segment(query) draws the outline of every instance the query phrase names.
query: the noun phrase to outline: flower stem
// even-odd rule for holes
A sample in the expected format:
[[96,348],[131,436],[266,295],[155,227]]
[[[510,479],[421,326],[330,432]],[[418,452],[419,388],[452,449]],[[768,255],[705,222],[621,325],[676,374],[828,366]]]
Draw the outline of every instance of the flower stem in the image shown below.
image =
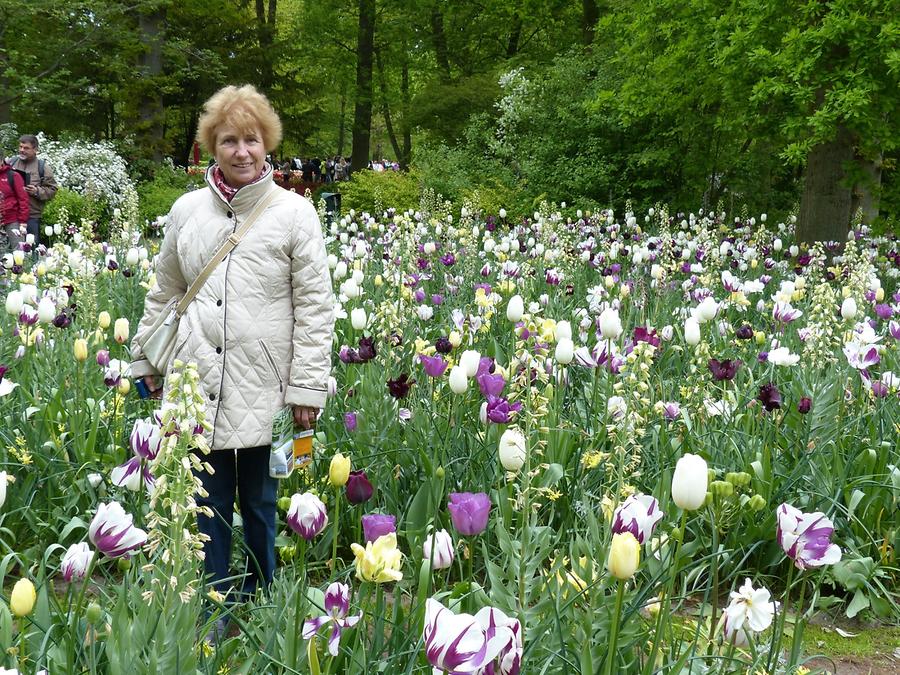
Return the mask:
[[609,647],[604,671],[605,675],[612,675],[617,654],[616,649],[619,630],[619,625],[623,601],[625,581],[618,580],[615,608],[611,625],[611,629],[609,641]]
[[340,489],[335,487],[335,501],[334,508],[333,531],[332,546],[331,569],[332,575],[336,574],[338,537],[339,531],[340,505]]
[[305,590],[305,569],[306,549],[307,541],[303,538],[299,539],[300,553],[298,557],[296,566],[298,570],[294,614],[294,624],[292,637],[295,651],[290,662],[299,664],[300,656],[296,647],[299,643],[300,635],[300,617],[303,609]]
[[795,664],[799,657],[802,645],[802,638],[804,626],[803,616],[805,593],[806,585],[802,576],[800,579],[800,593],[797,605],[797,614],[794,625],[790,658],[787,665],[789,667]]
[[709,636],[709,648],[714,649],[715,642],[717,606],[719,586],[718,549],[719,545],[718,538],[718,531],[715,518],[714,508],[710,504],[711,538],[712,556],[710,561],[712,568],[712,585],[710,601],[711,609]]
[[766,669],[770,671],[774,656],[776,663],[783,638],[786,618],[790,604],[790,593],[793,580],[794,570],[794,565],[791,560],[785,588],[785,597],[777,628],[773,636],[772,643],[768,657]]

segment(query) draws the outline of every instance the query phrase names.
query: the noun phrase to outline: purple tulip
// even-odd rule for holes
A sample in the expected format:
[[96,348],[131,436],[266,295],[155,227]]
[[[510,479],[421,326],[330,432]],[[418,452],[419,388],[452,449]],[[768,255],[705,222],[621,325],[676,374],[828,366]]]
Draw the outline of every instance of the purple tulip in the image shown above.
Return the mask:
[[348,480],[346,484],[346,493],[348,501],[353,504],[360,504],[369,500],[372,496],[374,492],[374,488],[368,479],[365,471],[362,470],[350,471]]
[[629,531],[642,544],[649,540],[657,523],[665,516],[658,506],[657,500],[651,496],[639,494],[630,496],[615,510],[612,525],[612,533],[619,534]]
[[358,423],[357,412],[347,412],[344,416],[345,429],[349,432],[354,432],[357,428]]
[[486,529],[492,502],[486,493],[451,493],[449,497],[448,509],[454,527],[460,534],[468,536],[478,535]]
[[679,419],[680,415],[680,404],[677,402],[663,402],[662,405],[663,414],[666,419],[672,421]]
[[133,525],[133,516],[126,513],[118,502],[113,501],[108,504],[101,503],[89,527],[89,539],[98,550],[109,557],[115,558],[125,556],[144,545],[147,539],[147,533]]
[[807,514],[784,502],[777,508],[777,540],[788,557],[793,560],[797,568],[802,570],[812,567],[819,567],[836,563],[841,560],[842,554],[840,547],[830,541],[834,528],[833,523],[821,512]]
[[286,516],[286,523],[299,535],[305,540],[310,541],[322,531],[328,523],[328,519],[325,505],[318,497],[310,492],[302,494],[294,494],[291,498],[290,506]]
[[489,399],[492,397],[499,397],[505,386],[506,382],[503,376],[499,374],[494,375],[487,373],[476,375],[476,380],[482,395]]
[[736,330],[735,335],[738,339],[744,340],[748,340],[753,338],[754,333],[752,327],[746,324],[745,324]]
[[440,356],[431,357],[420,353],[419,358],[427,375],[434,378],[440,377],[445,371],[449,364]]
[[443,295],[439,294],[433,294],[431,297],[431,303],[435,306],[439,306],[443,303],[444,299]]
[[1,383],[5,374],[8,370],[8,367],[4,365],[0,364],[0,381]]
[[812,403],[811,399],[808,397],[802,397],[799,402],[797,408],[798,412],[805,415],[810,411]]
[[875,313],[879,318],[883,320],[887,320],[891,318],[893,314],[893,311],[890,305],[886,304],[877,304],[875,307]]
[[375,542],[380,536],[396,532],[396,519],[394,515],[374,514],[369,514],[362,516],[362,526],[365,542]]
[[362,362],[367,362],[373,359],[377,354],[374,342],[371,337],[361,337],[358,343],[358,354]]
[[504,398],[490,395],[487,398],[486,416],[491,422],[499,424],[507,424],[512,420],[512,415],[521,410],[522,406],[521,402],[511,403]]
[[337,656],[339,652],[339,643],[342,630],[353,627],[362,617],[362,613],[352,616],[347,616],[349,612],[350,589],[348,585],[335,581],[326,588],[324,603],[326,614],[312,619],[306,620],[303,625],[302,634],[303,639],[308,640],[312,638],[321,627],[331,622],[333,627],[328,643],[328,649],[330,656]]
[[891,320],[889,324],[889,334],[895,339],[900,341],[900,322]]
[[97,351],[96,357],[96,361],[99,366],[105,368],[109,365],[110,361],[110,355],[108,350],[101,349]]

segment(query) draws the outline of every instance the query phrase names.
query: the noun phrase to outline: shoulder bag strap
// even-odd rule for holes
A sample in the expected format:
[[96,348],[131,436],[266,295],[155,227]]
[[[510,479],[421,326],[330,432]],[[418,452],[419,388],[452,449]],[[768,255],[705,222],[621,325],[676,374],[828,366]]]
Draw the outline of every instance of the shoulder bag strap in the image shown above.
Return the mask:
[[234,248],[253,225],[258,218],[282,189],[273,186],[268,193],[256,206],[241,226],[228,236],[224,242],[191,285],[175,309],[176,316],[181,317],[190,303],[215,269]]

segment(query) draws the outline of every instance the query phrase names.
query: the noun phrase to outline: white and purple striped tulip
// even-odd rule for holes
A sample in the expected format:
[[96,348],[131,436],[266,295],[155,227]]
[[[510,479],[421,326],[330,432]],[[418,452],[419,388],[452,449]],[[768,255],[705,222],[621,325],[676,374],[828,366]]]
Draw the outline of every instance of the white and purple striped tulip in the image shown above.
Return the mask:
[[648,495],[639,494],[629,496],[614,512],[612,524],[612,532],[616,534],[631,532],[641,545],[649,540],[657,523],[663,518],[664,514],[660,510],[656,499]]
[[108,504],[101,503],[89,527],[89,539],[98,550],[109,557],[116,558],[124,556],[141,547],[147,541],[147,533],[133,525],[133,516],[126,513],[118,502],[113,501]]
[[362,617],[362,613],[352,616],[347,616],[349,612],[350,590],[348,585],[335,581],[326,588],[324,602],[326,614],[304,622],[302,633],[303,639],[311,639],[321,627],[333,621],[333,627],[328,643],[328,651],[333,656],[337,656],[339,651],[339,643],[342,630],[353,627]]
[[293,494],[286,519],[287,524],[299,535],[308,541],[312,539],[320,533],[328,523],[328,519],[325,505],[318,497],[310,492],[300,494]]
[[841,560],[842,554],[840,547],[830,541],[834,528],[833,523],[821,512],[807,514],[784,502],[777,508],[777,540],[788,557],[794,560],[796,567],[800,570],[834,564]]
[[789,323],[802,316],[803,312],[792,307],[790,303],[776,302],[773,311],[773,318],[783,323]]
[[74,580],[83,579],[86,574],[94,555],[94,550],[93,552],[85,541],[77,544],[72,544],[67,550],[63,557],[60,568],[62,575],[66,582],[70,582]]
[[501,628],[506,628],[511,634],[507,642],[496,657],[495,663],[489,664],[485,670],[485,675],[519,675],[521,668],[521,663],[523,652],[523,645],[522,626],[518,619],[510,618],[500,610],[492,607],[484,607],[475,616],[476,620],[484,630],[488,641],[492,640]]
[[452,565],[454,558],[454,547],[451,535],[444,529],[427,536],[423,544],[423,560],[430,561],[431,569],[447,569]]
[[896,321],[890,321],[889,326],[889,333],[895,340],[900,340],[900,322]]
[[131,449],[136,456],[149,460],[155,459],[158,453],[162,439],[161,430],[159,426],[148,419],[144,420],[136,420],[133,426],[130,438]]
[[492,663],[514,637],[511,630],[505,626],[498,626],[490,639],[485,630],[474,616],[467,614],[455,614],[434,599],[427,599],[426,604],[426,614],[424,628],[424,639],[427,659],[432,666],[434,675],[440,675],[445,672],[462,674],[467,673],[481,673],[485,667]]
[[133,492],[137,492],[141,488],[142,477],[145,488],[149,493],[152,490],[155,480],[147,465],[142,467],[142,457],[134,456],[123,464],[112,469],[110,476],[112,483],[119,487],[124,487]]

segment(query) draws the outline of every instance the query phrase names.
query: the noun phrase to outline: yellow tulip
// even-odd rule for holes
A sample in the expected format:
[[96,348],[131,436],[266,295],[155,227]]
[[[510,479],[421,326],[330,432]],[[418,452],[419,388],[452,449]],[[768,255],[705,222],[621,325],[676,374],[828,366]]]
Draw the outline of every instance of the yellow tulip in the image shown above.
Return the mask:
[[101,311],[98,316],[98,324],[101,329],[106,330],[111,324],[111,318],[110,314],[106,311]]
[[17,617],[23,617],[29,615],[33,610],[36,599],[36,591],[34,585],[30,580],[23,578],[18,581],[14,586],[10,598],[10,608],[13,614]]
[[610,573],[619,580],[628,580],[635,574],[640,562],[640,544],[634,535],[630,531],[613,535],[607,566]]
[[448,339],[450,343],[454,348],[459,347],[462,341],[461,335],[458,330],[454,330],[449,333]]
[[336,488],[344,486],[348,481],[349,475],[351,468],[351,461],[349,457],[345,457],[340,453],[338,453],[332,458],[329,469],[329,481],[332,486]]
[[131,385],[130,380],[126,378],[122,378],[117,386],[117,390],[120,395],[125,396],[130,392]]
[[74,356],[77,361],[82,362],[86,360],[88,356],[88,348],[87,341],[83,338],[77,338],[74,343]]
[[365,548],[356,543],[351,543],[351,548],[356,557],[356,575],[359,580],[381,583],[400,580],[404,577],[401,570],[402,554],[397,547],[396,533],[390,533],[380,537],[374,542],[368,541]]
[[114,339],[119,344],[125,343],[128,339],[130,332],[129,322],[127,318],[120,318],[116,320],[114,327]]

